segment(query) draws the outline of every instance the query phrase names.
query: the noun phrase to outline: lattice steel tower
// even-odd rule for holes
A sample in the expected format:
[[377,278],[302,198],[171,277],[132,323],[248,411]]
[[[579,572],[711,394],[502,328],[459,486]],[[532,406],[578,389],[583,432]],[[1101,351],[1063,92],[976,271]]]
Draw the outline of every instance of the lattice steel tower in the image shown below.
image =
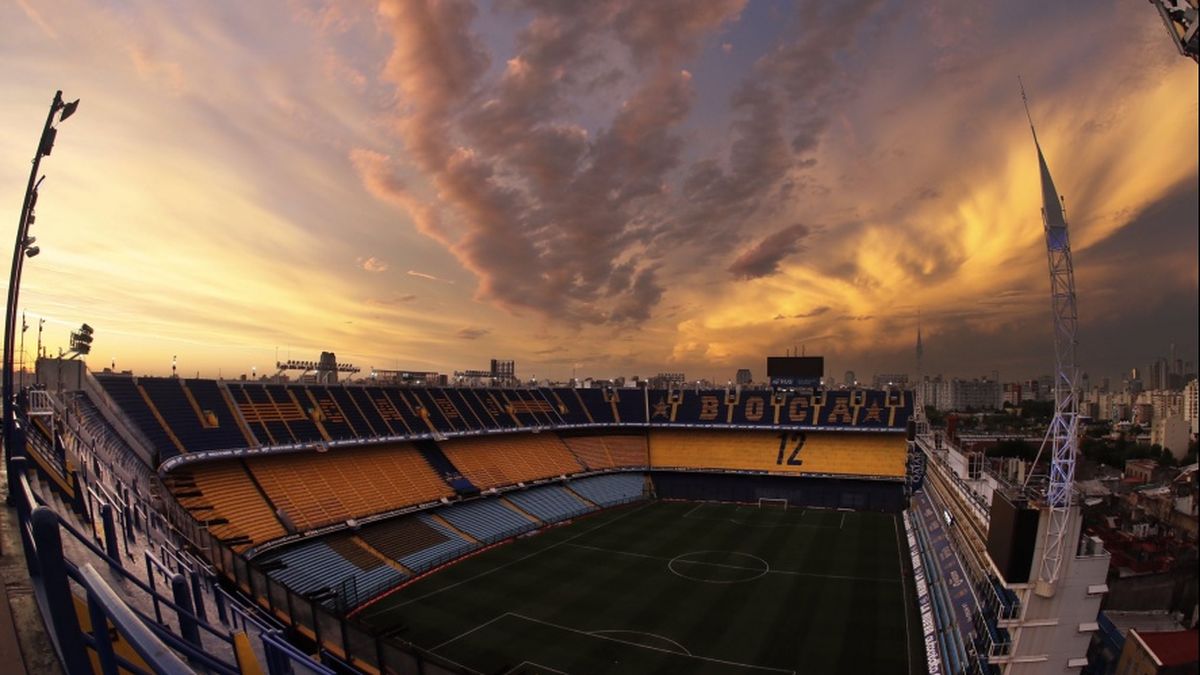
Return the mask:
[[1078,316],[1071,250],[1063,205],[1052,179],[1036,135],[1022,84],[1021,93],[1038,155],[1043,206],[1042,213],[1049,268],[1056,366],[1054,385],[1055,413],[1046,434],[1051,448],[1050,478],[1045,497],[1050,518],[1045,531],[1045,541],[1035,591],[1042,597],[1053,597],[1064,555],[1073,555],[1073,542],[1065,541],[1071,530],[1072,501],[1076,458],[1078,454],[1078,368],[1076,362]]

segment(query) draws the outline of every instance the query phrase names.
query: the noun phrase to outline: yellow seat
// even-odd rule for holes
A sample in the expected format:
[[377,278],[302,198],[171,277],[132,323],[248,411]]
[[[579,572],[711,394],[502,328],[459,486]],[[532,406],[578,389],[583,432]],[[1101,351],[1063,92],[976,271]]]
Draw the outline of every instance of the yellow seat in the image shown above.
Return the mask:
[[777,473],[818,474],[900,477],[905,476],[907,451],[905,437],[901,434],[867,433],[808,432],[794,434],[789,432],[652,430],[650,436],[650,460],[653,468],[701,468],[760,471]]
[[524,434],[453,440],[440,444],[443,452],[465,477],[481,489],[496,487],[561,475],[568,475],[580,472],[582,467],[569,450],[566,444],[556,434]]

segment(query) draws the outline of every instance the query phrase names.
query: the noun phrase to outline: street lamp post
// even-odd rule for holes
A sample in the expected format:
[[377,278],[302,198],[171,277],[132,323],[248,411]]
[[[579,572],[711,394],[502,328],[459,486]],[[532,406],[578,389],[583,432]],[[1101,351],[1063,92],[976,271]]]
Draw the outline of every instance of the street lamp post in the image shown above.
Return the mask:
[[[15,419],[15,392],[13,382],[15,326],[19,296],[19,287],[24,260],[35,256],[41,251],[35,244],[35,238],[29,235],[29,227],[35,221],[34,211],[37,203],[38,189],[43,178],[38,176],[41,158],[51,154],[57,131],[55,124],[69,118],[76,110],[80,101],[64,102],[61,91],[57,91],[52,102],[35,154],[17,230],[7,296],[3,359],[3,442],[6,462],[23,453],[23,433],[17,434]],[[17,477],[10,463],[8,467],[9,491],[10,500],[14,494]]]

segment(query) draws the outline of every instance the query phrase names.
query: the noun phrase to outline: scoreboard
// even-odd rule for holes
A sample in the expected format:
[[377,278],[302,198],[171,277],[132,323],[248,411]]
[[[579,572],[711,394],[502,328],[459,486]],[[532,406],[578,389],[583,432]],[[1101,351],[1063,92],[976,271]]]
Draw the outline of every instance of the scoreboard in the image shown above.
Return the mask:
[[767,374],[772,387],[815,387],[819,386],[824,375],[824,358],[819,356],[812,357],[802,356],[767,357]]

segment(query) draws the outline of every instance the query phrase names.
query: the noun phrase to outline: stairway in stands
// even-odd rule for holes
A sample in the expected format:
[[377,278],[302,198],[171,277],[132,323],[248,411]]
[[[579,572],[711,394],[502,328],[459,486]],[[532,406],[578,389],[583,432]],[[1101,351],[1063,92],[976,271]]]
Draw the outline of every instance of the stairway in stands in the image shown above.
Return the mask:
[[414,442],[423,457],[434,470],[440,476],[462,497],[478,495],[480,490],[458,470],[450,460],[441,450],[435,442],[430,440]]

